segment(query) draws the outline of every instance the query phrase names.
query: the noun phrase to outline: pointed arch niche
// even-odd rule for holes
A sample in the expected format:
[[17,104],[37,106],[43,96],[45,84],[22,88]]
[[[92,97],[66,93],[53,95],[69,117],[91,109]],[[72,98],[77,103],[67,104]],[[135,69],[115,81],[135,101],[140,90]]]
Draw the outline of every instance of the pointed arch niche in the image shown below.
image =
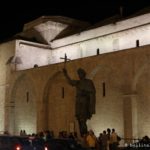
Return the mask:
[[36,102],[36,97],[35,90],[32,83],[33,83],[29,76],[25,75],[27,74],[21,74],[23,75],[19,76],[14,85],[12,90],[10,103],[12,104],[10,108],[9,109],[9,115],[8,119],[9,125],[8,129],[10,133],[19,134],[20,130],[25,130],[27,134],[29,134],[36,133],[37,127],[37,112],[36,107],[37,109]]
[[51,77],[49,79],[45,87],[44,94],[44,98],[43,98],[45,105],[45,128],[46,129],[53,131],[55,136],[59,136],[58,135],[60,131],[65,131],[70,132],[71,130],[70,126],[75,123],[74,111],[75,99],[75,92],[73,88],[73,87],[70,86],[65,79],[65,78],[62,72],[58,71]]

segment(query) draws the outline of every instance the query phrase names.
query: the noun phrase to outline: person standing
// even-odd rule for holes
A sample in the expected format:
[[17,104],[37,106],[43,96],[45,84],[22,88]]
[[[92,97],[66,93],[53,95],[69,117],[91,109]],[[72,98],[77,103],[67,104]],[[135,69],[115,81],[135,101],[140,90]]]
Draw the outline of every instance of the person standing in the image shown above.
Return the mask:
[[112,129],[112,132],[110,136],[110,150],[117,150],[118,145],[117,134],[115,131],[115,129]]
[[86,142],[89,149],[92,150],[96,150],[97,140],[97,139],[93,131],[91,130],[90,129],[86,138]]
[[107,150],[107,146],[108,142],[107,144],[108,140],[108,137],[105,130],[104,129],[102,136],[102,150]]
[[110,138],[111,132],[110,128],[107,128],[107,139],[108,137],[107,146],[107,150],[110,150]]

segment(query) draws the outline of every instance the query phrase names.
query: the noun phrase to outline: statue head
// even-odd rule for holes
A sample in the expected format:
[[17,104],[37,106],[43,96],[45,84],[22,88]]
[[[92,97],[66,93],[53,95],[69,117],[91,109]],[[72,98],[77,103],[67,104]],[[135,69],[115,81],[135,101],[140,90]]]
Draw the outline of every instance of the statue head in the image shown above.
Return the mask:
[[78,73],[80,79],[84,79],[86,77],[86,73],[84,69],[80,68],[77,70],[77,74]]

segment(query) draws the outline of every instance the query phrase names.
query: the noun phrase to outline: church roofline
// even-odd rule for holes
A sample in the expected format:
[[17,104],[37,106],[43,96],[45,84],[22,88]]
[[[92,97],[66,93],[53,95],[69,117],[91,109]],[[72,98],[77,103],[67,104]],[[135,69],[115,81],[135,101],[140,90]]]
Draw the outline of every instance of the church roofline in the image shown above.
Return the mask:
[[122,16],[119,14],[114,15],[114,16],[109,17],[101,21],[96,23],[88,28],[86,29],[88,30],[92,29],[106,25],[113,23],[119,22],[122,21],[136,17],[146,14],[150,13],[150,7],[146,7],[146,8],[140,10],[128,16],[126,16],[122,14]]
[[88,29],[90,30],[85,30],[82,32],[66,37],[52,41],[50,43],[53,49],[66,46],[66,45],[70,45],[76,43],[88,40],[98,37],[103,36],[110,34],[117,33],[115,32],[120,32],[126,30],[140,26],[142,26],[150,23],[150,13],[146,13],[146,14],[141,15],[130,18],[123,19],[116,22],[112,23],[102,26],[94,28]]
[[78,19],[73,19],[68,17],[60,16],[42,16],[32,21],[25,24],[24,23],[23,31],[27,30],[33,27],[42,23],[44,23],[48,21],[52,21],[64,24],[75,26],[81,27],[85,27],[85,28],[91,25],[90,24],[90,23],[84,21],[76,20]]

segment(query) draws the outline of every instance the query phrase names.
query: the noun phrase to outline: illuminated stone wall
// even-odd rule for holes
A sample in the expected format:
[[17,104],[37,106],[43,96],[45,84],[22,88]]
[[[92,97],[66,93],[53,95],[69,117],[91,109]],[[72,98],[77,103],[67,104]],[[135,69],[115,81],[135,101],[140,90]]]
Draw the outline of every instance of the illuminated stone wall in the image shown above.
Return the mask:
[[[149,80],[149,56],[150,58],[149,46],[145,46],[112,53],[108,53],[82,59],[74,60],[67,63],[67,69],[70,76],[74,79],[78,79],[76,72],[77,68],[81,67],[85,69],[89,78],[93,80],[96,87],[96,114],[87,123],[89,129],[93,129],[96,134],[97,135],[107,128],[115,128],[118,134],[123,137],[130,138],[143,137],[145,134],[150,135],[149,126],[150,120],[148,116],[149,112]],[[25,73],[32,85],[28,87],[24,84],[28,83],[26,79],[22,78],[21,85],[17,84],[17,89],[15,98],[16,112],[21,111],[22,117],[16,116],[15,118],[17,121],[14,130],[24,128],[29,131],[27,126],[31,119],[26,117],[29,116],[34,119],[32,120],[37,122],[37,126],[32,127],[33,130],[39,131],[47,129],[53,130],[56,136],[60,130],[72,131],[72,126],[75,126],[75,131],[78,131],[78,125],[74,115],[75,92],[75,88],[68,85],[62,73],[63,66],[65,65],[61,63],[46,66],[17,72],[11,76],[11,86],[9,90],[13,91],[18,79]],[[19,101],[25,100],[25,91],[27,90],[33,94],[31,97],[33,102],[23,114],[24,106]],[[105,83],[105,95],[103,95],[103,83]],[[64,98],[62,95],[62,87],[64,90]],[[30,110],[32,105],[35,109]],[[26,120],[26,124],[23,124],[24,120]]]
[[[75,94],[75,89],[68,85],[62,73],[62,70],[64,66],[62,57],[66,54],[71,61],[67,63],[67,68],[71,78],[78,79],[76,72],[77,68],[81,67],[85,69],[89,78],[93,80],[96,87],[96,113],[87,123],[89,129],[93,129],[97,136],[99,133],[108,128],[115,128],[119,135],[126,138],[135,138],[150,134],[148,124],[150,123],[149,114],[149,92],[148,90],[150,86],[149,79],[149,62],[150,58],[149,45],[150,41],[149,37],[150,33],[150,27],[148,18],[150,14],[140,16],[105,26],[89,30],[64,38],[55,40],[47,45],[21,40],[12,41],[0,45],[1,57],[0,61],[1,67],[0,81],[1,85],[0,90],[1,90],[0,101],[1,105],[0,109],[1,113],[0,126],[0,131],[7,130],[11,133],[18,134],[20,130],[25,130],[29,133],[33,132],[42,131],[46,129],[53,130],[56,136],[62,130],[70,131],[74,130],[78,132],[78,125],[74,116]],[[103,93],[103,84],[105,84],[105,96]],[[100,55],[96,55],[98,48],[100,51]],[[137,40],[139,40],[139,48],[137,45]],[[37,64],[37,68],[33,66]]]
[[31,68],[34,68],[35,65],[40,66],[38,67],[43,66],[50,64],[51,54],[51,50],[50,52],[49,47],[48,45],[33,43],[34,42],[29,42],[21,40],[16,40],[16,57],[17,57],[21,60],[19,61],[21,62],[17,63],[16,68],[18,70],[23,70]]
[[57,39],[51,43],[50,43],[52,46],[52,48],[57,48],[63,46],[69,45],[74,43],[78,43],[82,41],[85,41],[96,38],[97,37],[101,37],[112,34],[126,31],[127,30],[136,28],[144,26],[149,24],[150,23],[149,21],[150,13],[145,14],[134,17],[128,18],[126,18],[122,20],[114,20],[114,22],[110,24],[102,26],[99,27],[97,24],[97,27],[86,30],[82,32],[80,32],[71,36],[66,37],[61,39]]
[[12,134],[19,134],[21,130],[26,130],[26,132],[27,134],[32,133],[36,133],[37,129],[37,107],[37,103],[38,101],[34,86],[34,84],[29,76],[24,73],[22,74],[21,74],[9,88],[10,94],[10,98],[7,104],[13,104],[12,107],[8,108],[6,113],[7,115],[6,121],[8,125],[7,128],[8,132]]
[[[150,44],[150,37],[149,39],[150,31],[150,23],[149,21],[150,13],[128,19],[119,21],[114,23],[99,27],[91,29],[69,36],[63,38],[55,39],[52,41],[48,43],[48,45],[34,43],[26,41],[17,40],[16,45],[16,53],[17,57],[21,57],[22,63],[16,65],[18,70],[22,70],[26,69],[33,68],[34,64],[38,64],[40,66],[45,66],[51,64],[59,63],[63,61],[64,60],[59,57],[64,57],[65,53],[67,55],[69,59],[73,60],[87,57],[96,55],[98,48],[100,54],[112,52],[146,45]],[[58,29],[57,25],[56,26]]]
[[14,56],[15,50],[15,41],[11,41],[6,43],[0,44],[0,132],[3,132],[5,129],[4,125],[5,119],[5,108],[8,107],[5,102],[7,94],[6,89],[8,89],[10,85],[9,84],[8,80],[7,76],[8,77],[10,72],[9,68],[10,64],[9,65],[9,60],[11,56]]

